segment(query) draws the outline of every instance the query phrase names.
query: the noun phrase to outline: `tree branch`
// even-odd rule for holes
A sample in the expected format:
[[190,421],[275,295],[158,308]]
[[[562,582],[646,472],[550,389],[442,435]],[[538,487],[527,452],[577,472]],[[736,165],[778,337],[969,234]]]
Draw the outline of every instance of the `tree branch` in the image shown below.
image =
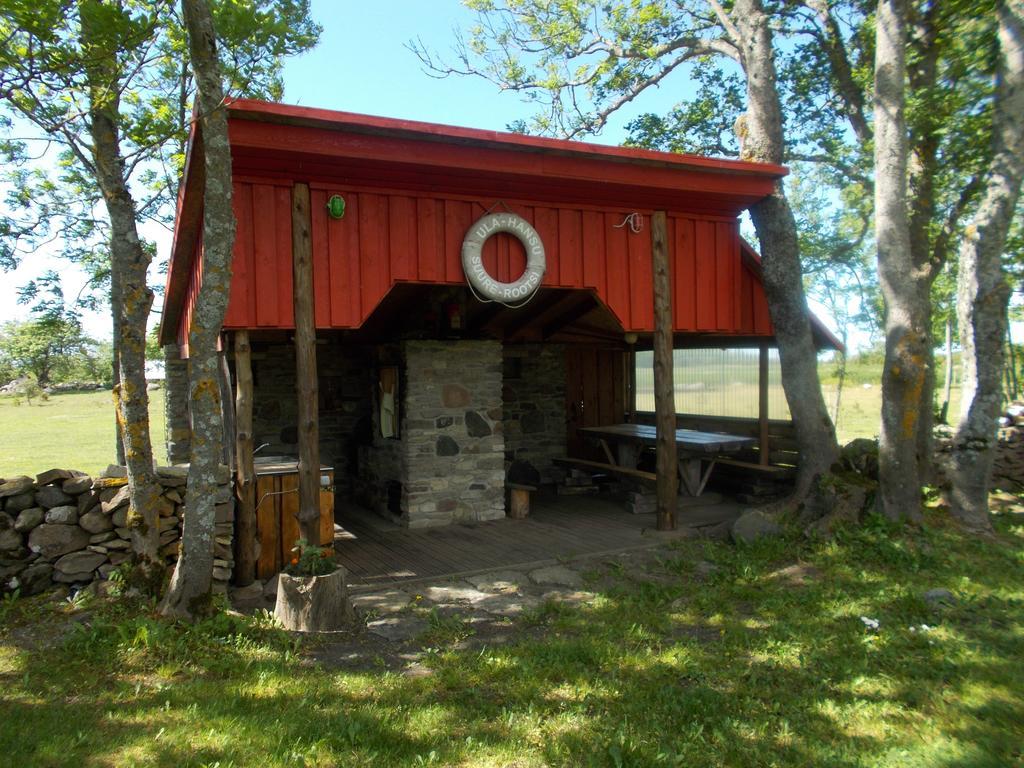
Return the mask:
[[844,111],[857,138],[863,143],[871,139],[872,132],[865,115],[865,99],[863,91],[857,84],[853,76],[852,68],[839,25],[829,5],[829,0],[805,0],[808,7],[815,12],[823,30],[817,35],[828,56],[837,89],[845,107]]

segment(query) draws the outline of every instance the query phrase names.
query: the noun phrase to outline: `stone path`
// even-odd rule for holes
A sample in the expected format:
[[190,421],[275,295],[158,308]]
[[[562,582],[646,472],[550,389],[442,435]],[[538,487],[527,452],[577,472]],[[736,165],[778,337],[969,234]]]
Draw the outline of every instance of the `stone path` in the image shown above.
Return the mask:
[[713,578],[718,566],[699,559],[681,575],[677,562],[682,553],[668,546],[596,557],[585,557],[553,565],[509,568],[460,577],[440,577],[398,587],[386,587],[354,593],[351,597],[363,624],[354,631],[311,638],[307,652],[310,658],[330,667],[363,668],[385,666],[410,676],[430,675],[432,671],[422,663],[425,655],[435,648],[465,649],[503,643],[544,630],[523,619],[551,604],[582,606],[596,599],[599,593],[617,584],[649,582],[663,587]]
[[529,611],[537,609],[547,600],[576,604],[593,600],[596,594],[582,588],[584,583],[583,571],[595,568],[593,563],[582,561],[576,563],[521,570],[508,569],[460,578],[439,579],[399,588],[356,593],[352,601],[366,620],[367,632],[393,642],[404,642],[416,639],[431,629],[430,616],[459,621],[474,629],[505,625]]

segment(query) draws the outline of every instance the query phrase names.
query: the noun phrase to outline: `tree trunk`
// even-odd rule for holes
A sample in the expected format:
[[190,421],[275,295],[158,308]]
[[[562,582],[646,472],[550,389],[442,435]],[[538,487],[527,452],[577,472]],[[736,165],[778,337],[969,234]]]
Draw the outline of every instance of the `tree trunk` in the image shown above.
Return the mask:
[[758,372],[758,457],[760,465],[766,466],[770,465],[769,383],[769,348],[763,342],[759,349]]
[[1005,0],[997,5],[1001,54],[993,118],[993,154],[985,193],[960,249],[957,302],[964,370],[961,413],[951,456],[953,468],[949,500],[953,515],[970,530],[987,531],[991,529],[988,513],[988,495],[1001,399],[1000,380],[1004,361],[1003,344],[1006,327],[1006,307],[1010,293],[1000,261],[1024,176],[1024,49],[1024,0]]
[[921,486],[935,483],[934,461],[935,392],[936,388],[934,342],[931,331],[932,323],[932,307],[931,292],[933,280],[927,273],[917,272],[922,275],[918,298],[919,303],[922,365],[922,386],[918,406],[916,445],[916,458]]
[[293,186],[292,199],[294,306],[299,447],[299,510],[297,515],[301,537],[312,547],[332,542],[320,542],[320,482],[317,357],[313,291],[310,194],[308,185],[299,182]]
[[286,629],[306,632],[337,631],[350,628],[355,621],[355,613],[348,595],[345,569],[340,567],[332,573],[319,576],[295,576],[285,573],[280,574],[274,614]]
[[[110,260],[114,283],[112,297],[120,374],[114,390],[118,427],[123,447],[130,494],[128,519],[133,555],[145,571],[150,571],[159,561],[158,499],[161,492],[155,474],[149,424],[149,403],[145,373],[145,347],[147,322],[154,295],[146,283],[150,257],[140,239],[137,228],[135,203],[127,184],[120,146],[119,81],[116,61],[97,60],[88,65],[90,130],[97,181],[102,194],[110,223]],[[96,15],[83,5],[79,10],[83,47],[103,49],[97,42],[103,32],[95,26]]]
[[678,469],[676,437],[676,412],[673,377],[674,371],[672,303],[670,268],[668,254],[666,213],[659,210],[652,215],[652,264],[655,331],[653,342],[653,362],[656,426],[657,531],[674,530],[678,490]]
[[[817,367],[817,351],[814,345],[803,283],[796,223],[780,180],[771,195],[751,208],[751,216],[758,236],[762,258],[765,291],[779,351],[783,386],[795,427],[800,460],[794,500],[802,499],[808,492],[815,477],[828,471],[839,455],[836,437],[821,390]],[[748,111],[745,118],[742,159],[781,164],[785,155],[782,118],[769,17],[760,0],[736,0],[733,16],[740,40],[747,85]]]
[[928,281],[915,269],[910,248],[910,224],[907,211],[907,142],[905,112],[906,8],[901,0],[880,0],[877,12],[875,74],[875,218],[879,279],[885,301],[886,348],[882,382],[883,397],[879,457],[879,500],[882,512],[892,520],[920,517],[921,469],[919,459],[919,431],[928,364]]
[[1017,375],[1015,351],[1012,338],[1012,330],[1009,319],[1009,306],[1008,303],[1006,308],[1007,316],[1005,320],[1006,334],[1007,358],[1007,368],[1009,375],[1009,398],[1012,400],[1017,400],[1020,392],[1018,375]]
[[119,310],[123,301],[119,278],[116,271],[111,268],[110,286],[111,302],[112,337],[112,392],[114,396],[115,410],[115,441],[116,463],[124,466],[126,462],[124,444],[118,420],[117,395],[120,391],[120,356],[119,351],[121,343],[120,335]]
[[[225,351],[219,351],[218,356],[219,379],[221,404],[222,438],[222,461],[234,473],[236,469],[236,459],[234,442],[236,431],[235,403],[232,388],[230,370]],[[228,341],[222,337],[221,350],[226,349]]]
[[213,20],[206,0],[183,0],[182,6],[199,97],[198,106],[204,152],[205,178],[203,224],[202,278],[189,328],[191,402],[193,431],[180,555],[162,609],[165,614],[191,619],[209,609],[214,552],[215,508],[218,469],[222,455],[222,430],[217,343],[227,305],[231,274],[231,261],[235,230],[232,197],[231,157]]
[[951,319],[947,317],[945,324],[945,341],[944,354],[945,364],[943,394],[943,398],[939,416],[939,422],[943,424],[948,424],[948,416],[953,378],[953,356],[952,323]]
[[[932,335],[932,286],[946,259],[945,250],[933,248],[931,232],[936,216],[936,185],[940,168],[939,152],[942,115],[938,110],[917,109],[908,130],[907,183],[909,192],[908,209],[908,247],[918,294],[919,333],[923,335],[921,346],[922,387],[919,399],[916,429],[916,457],[920,483],[933,483],[935,373],[934,345]],[[938,15],[939,3],[930,2],[910,19],[905,18],[911,51],[906,74],[911,94],[926,94],[934,92],[939,74]]]
[[251,349],[247,330],[235,331],[236,425],[235,445],[237,470],[236,479],[236,493],[238,501],[235,531],[235,582],[239,587],[252,583],[256,575],[256,485],[254,465],[253,432],[253,380],[251,364]]
[[[847,362],[847,357],[845,351],[840,353],[840,360],[834,410],[834,417],[833,422],[837,431],[840,418],[840,413],[843,389],[844,387]],[[844,333],[843,343],[845,347],[846,339]]]

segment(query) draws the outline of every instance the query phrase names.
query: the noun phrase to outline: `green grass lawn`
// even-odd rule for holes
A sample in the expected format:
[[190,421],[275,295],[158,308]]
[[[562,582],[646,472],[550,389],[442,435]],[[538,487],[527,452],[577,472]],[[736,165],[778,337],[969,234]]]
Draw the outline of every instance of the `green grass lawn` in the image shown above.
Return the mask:
[[[114,444],[115,420],[112,396],[108,390],[95,392],[55,395],[44,401],[35,398],[29,406],[23,399],[6,396],[0,398],[0,478],[21,474],[33,475],[51,468],[75,469],[94,474],[116,460]],[[165,461],[164,439],[163,389],[149,392],[152,439],[158,463]]]
[[[795,537],[747,548],[699,542],[675,544],[648,570],[636,571],[612,559],[596,563],[590,577],[596,600],[578,607],[549,604],[516,621],[508,642],[473,646],[472,628],[455,617],[436,622],[422,639],[421,675],[410,676],[372,656],[330,667],[311,661],[312,641],[300,642],[262,623],[221,617],[193,629],[156,620],[147,609],[124,602],[7,601],[0,608],[0,754],[8,765],[61,766],[602,766],[1013,767],[1024,763],[1024,527],[1001,517],[994,540],[960,536],[939,513],[930,515],[925,528],[891,529],[877,521],[823,545]],[[937,586],[954,592],[958,601],[950,608],[929,608],[921,594]],[[720,568],[705,581],[693,568],[703,558]]]

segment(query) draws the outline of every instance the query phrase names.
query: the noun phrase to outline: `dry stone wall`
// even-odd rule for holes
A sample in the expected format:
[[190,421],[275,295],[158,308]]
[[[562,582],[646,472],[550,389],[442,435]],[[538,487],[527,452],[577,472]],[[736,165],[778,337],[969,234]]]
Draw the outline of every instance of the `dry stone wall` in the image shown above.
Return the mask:
[[[17,590],[24,596],[41,592],[55,585],[83,585],[108,578],[114,569],[130,557],[129,531],[127,527],[128,489],[124,468],[111,466],[101,477],[94,478],[73,470],[53,469],[33,477],[22,476],[0,480],[0,593]],[[182,517],[188,466],[158,467],[157,476],[162,488],[159,504],[160,551],[169,565],[177,560],[180,542]],[[215,588],[224,592],[233,567],[232,542],[234,500],[228,469],[222,466],[216,502]]]

